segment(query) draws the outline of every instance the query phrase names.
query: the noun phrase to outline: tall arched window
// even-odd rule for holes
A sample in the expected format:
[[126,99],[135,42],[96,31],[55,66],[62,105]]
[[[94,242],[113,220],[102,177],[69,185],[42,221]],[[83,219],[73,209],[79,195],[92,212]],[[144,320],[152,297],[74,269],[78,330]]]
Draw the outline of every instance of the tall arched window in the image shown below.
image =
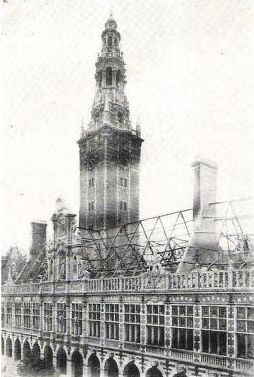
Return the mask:
[[102,73],[100,70],[98,73],[98,84],[100,88],[102,84]]
[[112,68],[110,67],[109,66],[106,70],[106,85],[112,85]]
[[118,70],[116,76],[116,84],[118,87],[121,81],[121,72],[122,71]]
[[108,46],[111,47],[112,47],[112,38],[110,35],[108,38]]
[[77,260],[76,256],[74,256],[73,261],[73,274],[76,275],[77,273]]
[[123,113],[119,112],[118,111],[118,115],[117,113],[119,123],[122,124],[123,122]]

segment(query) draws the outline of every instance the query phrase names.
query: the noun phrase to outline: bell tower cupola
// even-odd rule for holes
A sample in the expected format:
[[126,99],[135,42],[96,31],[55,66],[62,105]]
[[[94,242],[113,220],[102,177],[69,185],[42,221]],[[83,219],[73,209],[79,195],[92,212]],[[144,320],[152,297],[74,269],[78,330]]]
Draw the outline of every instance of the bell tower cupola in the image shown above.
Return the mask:
[[134,131],[129,118],[129,104],[125,92],[126,79],[125,72],[125,65],[120,47],[121,36],[117,29],[117,24],[111,14],[101,35],[102,43],[101,53],[97,56],[95,77],[96,87],[94,100],[91,112],[91,118],[86,130],[82,129],[79,141],[80,159],[80,227],[98,229],[114,227],[124,222],[130,222],[139,220],[139,165],[142,140],[139,126]]

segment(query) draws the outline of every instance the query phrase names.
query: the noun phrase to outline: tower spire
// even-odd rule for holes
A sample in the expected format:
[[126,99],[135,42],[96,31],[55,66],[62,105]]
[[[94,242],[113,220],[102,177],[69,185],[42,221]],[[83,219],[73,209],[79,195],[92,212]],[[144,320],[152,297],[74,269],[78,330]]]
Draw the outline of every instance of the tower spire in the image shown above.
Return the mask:
[[134,132],[129,117],[129,104],[125,92],[126,79],[125,74],[125,66],[120,47],[121,36],[117,28],[117,24],[111,12],[101,36],[102,42],[102,48],[95,65],[96,69],[95,77],[96,87],[94,100],[91,112],[91,118],[86,131],[82,135],[79,141],[80,155],[80,227],[97,229],[115,227],[121,222],[125,223],[139,220],[139,163],[142,140],[139,132]]

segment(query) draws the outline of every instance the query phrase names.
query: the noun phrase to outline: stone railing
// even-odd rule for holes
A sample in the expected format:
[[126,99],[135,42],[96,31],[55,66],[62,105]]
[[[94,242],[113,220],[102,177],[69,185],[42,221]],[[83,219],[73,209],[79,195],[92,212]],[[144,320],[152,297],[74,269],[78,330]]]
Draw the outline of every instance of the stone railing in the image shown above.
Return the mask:
[[252,290],[254,287],[254,271],[248,270],[230,270],[226,271],[213,271],[201,272],[197,271],[189,274],[170,274],[152,277],[148,275],[143,275],[128,277],[121,277],[123,276],[108,278],[92,279],[72,281],[68,283],[64,281],[54,282],[31,283],[18,285],[14,284],[6,284],[2,286],[2,293],[7,294],[17,294],[50,293],[59,292],[66,293],[71,292],[75,293],[104,292],[109,292],[156,291],[160,292],[198,289],[199,290],[208,291],[212,289],[219,290]]

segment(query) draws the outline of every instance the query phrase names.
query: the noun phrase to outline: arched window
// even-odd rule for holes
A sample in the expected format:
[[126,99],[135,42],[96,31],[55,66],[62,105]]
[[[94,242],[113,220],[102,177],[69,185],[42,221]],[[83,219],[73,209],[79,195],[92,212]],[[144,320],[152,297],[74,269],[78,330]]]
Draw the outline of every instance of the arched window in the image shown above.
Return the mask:
[[53,276],[54,264],[54,263],[52,258],[49,262],[49,279]]
[[73,274],[75,274],[76,276],[77,272],[77,260],[76,256],[74,256],[73,261]]
[[114,38],[114,44],[117,45],[117,38]]
[[112,47],[112,38],[110,35],[108,38],[108,46],[111,47]]
[[112,85],[112,68],[110,67],[109,66],[106,70],[106,85]]
[[98,73],[98,84],[100,88],[102,84],[102,73],[100,70]]
[[119,112],[118,113],[118,120],[121,125],[123,122],[123,113]]
[[116,84],[118,87],[121,82],[121,72],[122,71],[118,70],[116,76]]

